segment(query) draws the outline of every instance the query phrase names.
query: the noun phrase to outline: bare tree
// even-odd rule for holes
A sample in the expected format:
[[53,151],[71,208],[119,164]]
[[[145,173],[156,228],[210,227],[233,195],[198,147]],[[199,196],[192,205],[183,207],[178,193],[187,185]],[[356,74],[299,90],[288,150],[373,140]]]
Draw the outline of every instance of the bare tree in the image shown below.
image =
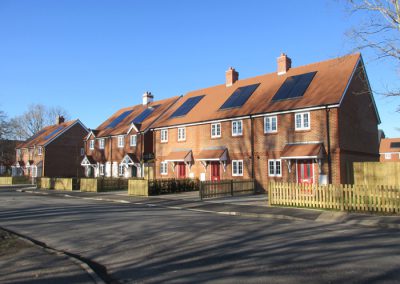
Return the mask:
[[[377,59],[388,58],[393,59],[398,66],[400,63],[400,4],[399,0],[346,0],[350,6],[351,12],[355,14],[362,14],[364,20],[357,26],[352,29],[348,34],[357,44],[357,49],[371,49],[376,53]],[[388,90],[385,95],[392,96],[400,96],[400,90]]]
[[55,124],[55,120],[57,115],[65,116],[63,117],[66,119],[70,118],[68,112],[64,109],[60,107],[50,107],[50,108],[40,104],[30,105],[25,113],[12,119],[9,124],[12,132],[12,137],[16,139],[21,139],[25,140],[38,132],[45,127],[49,125]]
[[10,129],[9,127],[9,123],[7,119],[7,116],[4,111],[0,110],[0,140],[5,139],[9,133]]

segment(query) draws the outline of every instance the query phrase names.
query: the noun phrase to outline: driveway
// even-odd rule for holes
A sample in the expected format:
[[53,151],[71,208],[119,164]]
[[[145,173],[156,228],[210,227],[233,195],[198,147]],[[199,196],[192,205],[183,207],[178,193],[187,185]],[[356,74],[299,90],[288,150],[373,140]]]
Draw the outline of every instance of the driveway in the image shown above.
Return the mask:
[[110,275],[116,282],[131,283],[286,283],[306,282],[311,283],[375,282],[398,283],[400,278],[400,230],[354,227],[344,225],[302,221],[250,218],[181,210],[136,204],[122,204],[100,201],[37,195],[12,191],[1,190],[0,225],[44,242],[49,246],[79,255],[105,267]]

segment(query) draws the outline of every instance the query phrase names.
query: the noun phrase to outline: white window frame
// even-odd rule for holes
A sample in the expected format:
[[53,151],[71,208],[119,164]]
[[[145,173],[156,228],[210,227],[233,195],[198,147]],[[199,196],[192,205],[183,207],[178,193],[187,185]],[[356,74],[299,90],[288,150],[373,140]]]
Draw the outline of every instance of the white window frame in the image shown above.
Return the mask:
[[[232,130],[232,136],[242,136],[243,134],[243,121],[241,120],[234,120],[234,122],[233,120],[231,124]],[[240,132],[239,130],[240,128]]]
[[137,145],[137,135],[135,134],[136,135],[131,135],[130,138],[130,146],[133,147]]
[[[277,133],[278,131],[278,117],[276,116],[267,116],[265,117],[264,118],[264,133]],[[274,123],[273,125],[274,118],[275,120],[275,129],[273,129]],[[267,125],[271,126],[270,127],[270,129],[267,129]]]
[[17,149],[17,156],[21,156],[21,149]]
[[184,127],[182,128],[178,128],[178,141],[186,141],[186,128]]
[[164,143],[164,142],[168,142],[168,129],[161,129],[160,134],[161,138],[161,142]]
[[41,156],[42,154],[42,147],[38,147],[38,155]]
[[124,137],[125,136],[121,135],[117,137],[118,141],[117,142],[118,148],[123,148],[124,146]]
[[385,159],[388,160],[390,160],[392,158],[392,154],[390,153],[385,153],[384,156],[385,154]]
[[160,163],[160,174],[163,175],[168,175],[168,162],[164,162],[164,161]]
[[95,139],[94,141],[93,139],[89,141],[89,148],[90,150],[94,150]]
[[103,138],[99,139],[99,149],[105,149],[105,140],[106,139]]
[[232,176],[243,176],[244,167],[243,160],[232,160]]
[[222,133],[221,127],[221,123],[212,123],[211,126],[211,138],[220,138]]
[[99,167],[99,175],[104,176],[105,172],[105,165],[104,164],[100,164]]
[[[310,112],[297,112],[299,113],[294,113],[295,119],[295,130],[310,130],[311,120]],[[303,119],[307,116],[308,125],[306,126],[304,126],[304,123],[305,119]],[[299,120],[299,125],[301,126],[298,126],[298,122]]]
[[85,155],[85,150],[86,149],[82,148],[80,150],[80,155],[83,156]]
[[123,164],[119,164],[118,167],[118,176],[124,176],[125,174],[125,166]]
[[[280,159],[268,159],[268,176],[273,177],[282,177],[282,160]],[[281,172],[277,173],[277,165],[279,162],[279,171]],[[272,168],[271,167],[271,163],[273,164],[273,168]],[[271,172],[271,168],[272,170]]]

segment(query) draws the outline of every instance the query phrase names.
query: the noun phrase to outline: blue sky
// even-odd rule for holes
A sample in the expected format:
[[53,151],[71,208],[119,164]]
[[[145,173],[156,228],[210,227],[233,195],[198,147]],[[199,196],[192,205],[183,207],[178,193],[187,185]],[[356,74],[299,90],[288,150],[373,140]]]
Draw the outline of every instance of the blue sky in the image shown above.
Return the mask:
[[[232,65],[240,72],[240,79],[276,71],[276,58],[282,52],[286,52],[292,59],[293,67],[344,55],[354,47],[344,33],[359,19],[346,14],[342,1],[306,1],[214,1],[134,1],[70,0],[44,1],[0,0],[0,108],[11,117],[22,114],[32,102],[64,107],[73,118],[80,118],[89,128],[94,128],[120,108],[141,103],[141,96],[146,91],[151,91],[157,99],[184,94],[188,91],[224,83],[226,69]],[[371,85],[379,93],[388,88],[399,87],[399,69],[393,61],[374,61],[372,52],[364,51],[363,55]],[[400,137],[398,129],[400,114],[395,110],[400,104],[400,98],[387,98],[377,93],[375,97],[382,122],[380,126],[389,137]]]

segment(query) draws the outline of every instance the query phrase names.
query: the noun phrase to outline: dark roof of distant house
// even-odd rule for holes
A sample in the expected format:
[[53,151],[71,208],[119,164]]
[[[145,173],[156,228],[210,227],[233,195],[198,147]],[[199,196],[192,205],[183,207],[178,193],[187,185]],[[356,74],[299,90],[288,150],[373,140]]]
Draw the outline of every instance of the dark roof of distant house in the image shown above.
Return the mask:
[[[351,55],[302,66],[291,68],[283,75],[278,75],[276,72],[254,77],[238,80],[233,85],[228,87],[224,84],[189,92],[184,96],[154,124],[153,128],[159,128],[178,125],[244,116],[300,109],[329,105],[339,104],[350,80],[357,66],[361,59],[361,55],[358,53]],[[285,80],[294,78],[299,75],[307,76],[310,81],[303,95],[287,99],[278,99],[274,98],[281,86],[285,84]],[[233,94],[243,91],[244,97],[235,102]],[[229,104],[234,105],[238,104],[242,106],[229,108]],[[246,90],[250,95],[245,94]],[[185,108],[185,101],[188,106]]]

